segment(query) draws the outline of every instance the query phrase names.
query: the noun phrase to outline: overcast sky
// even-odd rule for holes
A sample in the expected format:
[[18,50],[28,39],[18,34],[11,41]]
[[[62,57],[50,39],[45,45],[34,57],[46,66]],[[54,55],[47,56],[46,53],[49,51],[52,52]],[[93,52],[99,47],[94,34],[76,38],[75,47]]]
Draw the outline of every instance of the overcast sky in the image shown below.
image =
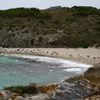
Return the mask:
[[0,0],[0,9],[7,9],[11,8],[24,7],[34,7],[38,8],[43,9],[54,6],[65,6],[69,7],[74,6],[93,6],[99,8],[100,8],[100,0]]

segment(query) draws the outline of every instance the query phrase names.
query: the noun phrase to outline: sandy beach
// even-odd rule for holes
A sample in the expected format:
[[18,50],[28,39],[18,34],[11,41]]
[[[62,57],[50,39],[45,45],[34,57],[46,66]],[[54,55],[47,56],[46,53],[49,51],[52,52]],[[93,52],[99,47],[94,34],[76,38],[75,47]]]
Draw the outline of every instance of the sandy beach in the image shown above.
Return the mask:
[[100,64],[100,48],[85,48],[87,49],[83,48],[0,48],[0,53],[3,54],[9,54],[7,55],[16,54],[21,54],[30,55],[45,56],[52,57],[61,58],[74,61],[85,63],[90,64]]

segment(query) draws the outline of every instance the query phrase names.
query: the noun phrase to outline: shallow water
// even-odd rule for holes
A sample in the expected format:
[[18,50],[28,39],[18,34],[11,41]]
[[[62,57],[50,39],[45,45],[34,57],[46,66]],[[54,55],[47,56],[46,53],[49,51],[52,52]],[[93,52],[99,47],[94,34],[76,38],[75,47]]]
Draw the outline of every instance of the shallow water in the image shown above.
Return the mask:
[[[45,84],[57,82],[62,80],[66,78],[68,78],[81,74],[88,69],[89,65],[83,65],[76,63],[69,62],[64,60],[48,58],[46,57],[41,57],[31,56],[33,57],[24,56],[23,58],[21,57],[12,57],[4,56],[0,56],[0,88],[2,88],[6,86],[13,85],[26,85],[30,83],[36,83],[44,85]],[[32,59],[29,59],[30,58]]]

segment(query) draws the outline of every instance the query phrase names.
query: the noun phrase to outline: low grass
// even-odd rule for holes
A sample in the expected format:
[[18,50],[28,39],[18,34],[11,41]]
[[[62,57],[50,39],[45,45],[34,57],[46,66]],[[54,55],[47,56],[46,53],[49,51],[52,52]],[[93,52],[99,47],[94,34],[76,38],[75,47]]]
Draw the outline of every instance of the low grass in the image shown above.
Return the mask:
[[55,90],[57,86],[58,85],[53,85],[53,84],[46,86],[37,86],[36,84],[32,86],[15,86],[5,87],[4,90],[8,90],[13,93],[17,93],[18,95],[31,94],[35,94],[33,95],[40,93],[52,93],[50,92],[55,91]]

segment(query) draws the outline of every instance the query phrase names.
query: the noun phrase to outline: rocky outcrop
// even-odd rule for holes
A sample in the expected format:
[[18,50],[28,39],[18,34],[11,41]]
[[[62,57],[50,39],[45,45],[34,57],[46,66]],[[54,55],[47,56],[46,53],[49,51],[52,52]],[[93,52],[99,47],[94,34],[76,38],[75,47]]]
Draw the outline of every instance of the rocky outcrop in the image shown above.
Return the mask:
[[[60,83],[56,91],[57,92],[54,92],[51,98],[51,100],[85,100],[83,99],[89,100],[85,98],[88,98],[94,95],[94,94],[98,94],[99,93],[99,89],[95,86],[93,85],[88,81],[84,79],[81,80],[77,81],[76,81],[73,83],[64,82]],[[93,100],[92,98],[91,100]]]
[[49,100],[49,96],[46,94],[41,93],[36,95],[28,95],[24,97],[25,96],[19,96],[19,95],[15,93],[11,93],[10,91],[3,90],[5,91],[1,91],[0,94],[0,100]]
[[11,92],[7,90],[4,90],[0,91],[0,100],[8,100],[8,98],[10,98],[12,94],[11,93]]
[[73,82],[64,81],[58,84],[58,85],[55,91],[54,91],[50,93],[46,93],[30,94],[24,94],[21,96],[20,96],[16,93],[11,93],[10,91],[6,90],[4,90],[0,91],[0,100],[100,100],[100,90],[97,86],[93,84],[89,81],[86,79],[79,79],[81,80],[77,80]]
[[43,93],[33,96],[25,98],[25,100],[49,100],[49,98],[47,94],[41,94]]

